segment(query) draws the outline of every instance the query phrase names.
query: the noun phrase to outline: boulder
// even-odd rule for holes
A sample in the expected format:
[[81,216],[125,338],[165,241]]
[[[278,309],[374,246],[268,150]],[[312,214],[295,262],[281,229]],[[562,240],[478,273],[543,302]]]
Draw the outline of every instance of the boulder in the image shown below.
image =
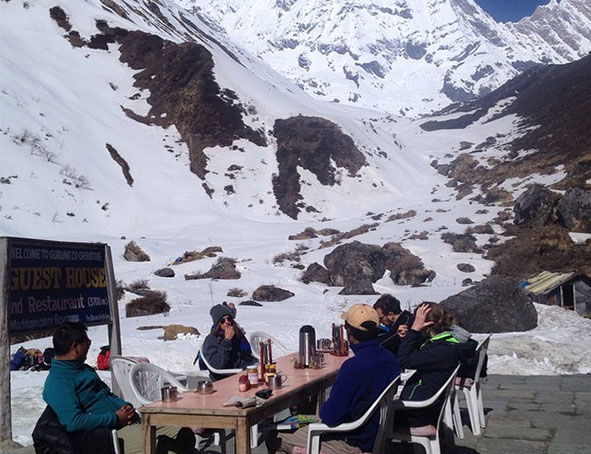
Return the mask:
[[537,326],[537,312],[531,300],[519,286],[519,280],[510,277],[500,276],[493,276],[479,282],[472,287],[448,298],[441,302],[445,309],[456,317],[458,324],[469,331],[475,333],[494,333],[524,331],[531,330]]
[[331,280],[330,275],[328,270],[316,262],[310,264],[301,277],[301,281],[307,284],[311,282],[319,282],[323,283],[327,285],[331,285]]
[[381,278],[386,270],[386,257],[381,247],[374,245],[363,244],[359,240],[336,247],[331,253],[326,255],[324,259],[324,264],[329,272],[332,283],[336,286],[342,286],[351,290],[366,288],[374,282]]
[[263,305],[255,301],[251,300],[246,300],[239,303],[239,305],[245,306],[249,306],[262,307]]
[[428,281],[434,280],[435,272],[430,270],[425,269],[423,262],[419,257],[413,254],[407,249],[403,247],[398,243],[391,242],[384,245],[383,249],[386,259],[386,267],[390,272],[390,276],[393,282],[397,285],[407,285],[416,286]]
[[456,222],[459,224],[473,224],[474,222],[473,220],[467,217],[460,217],[456,219]]
[[514,210],[515,215],[514,224],[524,227],[533,227],[553,224],[557,221],[556,212],[556,206],[560,196],[539,184],[532,184],[525,192],[518,197],[515,203]]
[[441,235],[442,240],[446,243],[451,245],[454,252],[482,253],[483,252],[481,248],[479,248],[476,242],[476,237],[468,233],[463,234],[459,234],[448,232],[446,232]]
[[263,285],[258,288],[253,292],[252,296],[253,300],[267,302],[273,302],[282,301],[289,298],[294,296],[295,294],[289,291],[276,287],[272,285]]
[[475,271],[475,267],[473,265],[466,263],[461,263],[457,265],[457,269],[462,272],[469,273],[471,273]]
[[167,268],[162,268],[154,272],[155,275],[160,277],[171,278],[175,276],[175,271],[171,269],[173,268],[165,267]]
[[163,313],[167,313],[170,311],[170,307],[166,301],[166,293],[162,292],[152,291],[150,294],[133,300],[125,306],[126,312],[126,317],[130,318],[133,317],[151,315]]
[[219,279],[223,280],[240,279],[241,273],[236,268],[236,260],[229,258],[220,258],[211,268],[207,273],[197,273],[190,275],[185,275],[185,280],[198,279]]
[[166,341],[171,340],[175,340],[179,334],[189,334],[199,336],[200,332],[195,328],[182,325],[178,324],[171,324],[173,325],[161,326],[164,330],[164,334],[163,339]]
[[559,223],[564,227],[572,231],[583,232],[591,232],[591,190],[586,190],[578,188],[569,188],[559,202],[557,208],[557,215]]
[[149,255],[142,250],[134,241],[130,241],[125,247],[123,256],[127,261],[136,262],[150,261]]

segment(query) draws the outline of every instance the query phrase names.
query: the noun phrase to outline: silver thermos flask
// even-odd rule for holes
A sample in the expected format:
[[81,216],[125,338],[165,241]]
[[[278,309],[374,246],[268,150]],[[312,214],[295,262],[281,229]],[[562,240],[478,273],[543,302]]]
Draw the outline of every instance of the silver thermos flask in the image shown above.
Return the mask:
[[315,354],[316,339],[315,338],[315,331],[313,327],[309,325],[305,325],[301,327],[299,334],[299,362],[305,367],[309,367]]

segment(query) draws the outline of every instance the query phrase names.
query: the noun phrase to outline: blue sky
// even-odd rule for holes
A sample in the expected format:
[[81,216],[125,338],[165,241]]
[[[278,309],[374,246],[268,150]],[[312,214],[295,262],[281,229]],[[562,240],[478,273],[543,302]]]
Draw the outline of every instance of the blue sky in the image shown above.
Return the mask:
[[500,22],[505,22],[510,21],[515,22],[525,16],[530,16],[538,5],[549,3],[549,0],[474,0],[496,20]]

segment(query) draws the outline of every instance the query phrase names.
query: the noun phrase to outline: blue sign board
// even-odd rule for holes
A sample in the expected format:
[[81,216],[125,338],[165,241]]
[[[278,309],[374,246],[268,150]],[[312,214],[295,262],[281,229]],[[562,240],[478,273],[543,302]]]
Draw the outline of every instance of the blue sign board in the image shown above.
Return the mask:
[[54,328],[65,322],[79,322],[90,326],[110,323],[111,319],[108,291],[108,282],[105,263],[105,244],[73,243],[9,238],[7,251],[8,259],[8,293],[9,329],[10,335],[21,334]]

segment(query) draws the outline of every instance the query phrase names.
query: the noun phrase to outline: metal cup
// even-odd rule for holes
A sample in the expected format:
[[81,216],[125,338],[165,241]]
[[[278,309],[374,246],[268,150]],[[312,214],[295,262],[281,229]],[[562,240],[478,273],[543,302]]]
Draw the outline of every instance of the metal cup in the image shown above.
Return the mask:
[[277,389],[281,388],[287,379],[287,376],[279,374],[276,375],[270,376],[269,377],[269,382],[268,384],[269,388],[273,389]]
[[177,400],[178,395],[178,391],[176,387],[172,386],[165,386],[161,388],[161,397],[163,402],[173,402]]

